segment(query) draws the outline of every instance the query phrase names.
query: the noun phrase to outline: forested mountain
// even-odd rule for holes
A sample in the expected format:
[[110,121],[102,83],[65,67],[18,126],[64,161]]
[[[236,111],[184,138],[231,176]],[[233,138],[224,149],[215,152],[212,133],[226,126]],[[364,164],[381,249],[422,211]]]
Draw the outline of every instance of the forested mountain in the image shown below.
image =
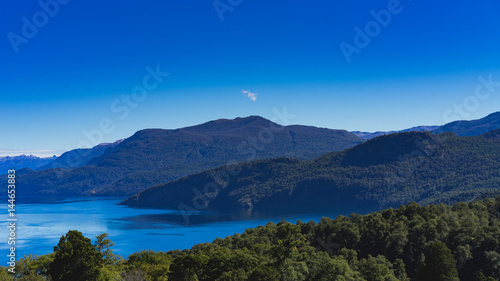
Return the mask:
[[[191,127],[173,130],[155,129],[142,130],[109,149],[105,153],[90,160],[84,166],[73,169],[54,168],[19,176],[18,181],[18,189],[24,189],[23,194],[39,194],[69,196],[88,195],[92,194],[121,196],[133,194],[150,186],[170,181],[177,178],[226,164],[257,159],[283,156],[304,159],[311,159],[331,151],[339,151],[363,142],[364,140],[344,130],[334,130],[305,126],[282,126],[257,116],[230,120],[222,119]],[[86,158],[79,162],[87,162]]]
[[36,169],[39,171],[54,168],[76,168],[84,166],[91,160],[102,155],[109,149],[114,147],[124,140],[120,140],[114,143],[103,143],[96,146],[92,148],[86,149],[75,149],[64,153],[53,161],[47,164]]
[[43,158],[31,155],[30,156],[24,155],[19,156],[10,156],[0,157],[0,174],[7,174],[7,169],[20,169],[25,168],[36,169],[53,161],[56,159],[56,156],[50,157],[43,157]]
[[[414,203],[364,215],[353,214],[332,219],[323,217],[318,223],[313,221],[292,223],[283,221],[245,230],[243,233],[216,239],[212,242],[195,245],[190,250],[175,250],[167,252],[157,252],[146,250],[134,253],[124,260],[117,259],[113,252],[113,244],[106,234],[97,235],[94,245],[78,231],[69,231],[60,241],[51,254],[25,257],[16,263],[16,277],[25,280],[205,280],[267,280],[271,281],[286,280],[342,280],[365,281],[381,280],[392,281],[440,281],[447,280],[494,281],[500,279],[500,197],[467,203],[461,202],[451,206],[441,204],[422,207]],[[1,270],[0,277],[8,277],[7,271]]]
[[414,201],[422,204],[437,203],[451,203],[500,194],[500,130],[496,130],[474,137],[459,137],[451,133],[435,135],[429,132],[418,132],[400,133],[382,136],[343,151],[326,154],[318,158],[307,161],[290,158],[280,158],[260,160],[242,164],[225,166],[186,177],[147,189],[125,200],[122,204],[137,207],[150,207],[176,209],[188,207],[198,209],[242,211],[249,210],[290,209],[325,209],[342,206],[354,207],[358,206],[380,208],[399,205]]
[[500,112],[495,112],[483,118],[477,120],[465,121],[455,121],[442,126],[432,132],[436,133],[452,132],[459,136],[474,136],[482,134],[495,129],[500,129]]

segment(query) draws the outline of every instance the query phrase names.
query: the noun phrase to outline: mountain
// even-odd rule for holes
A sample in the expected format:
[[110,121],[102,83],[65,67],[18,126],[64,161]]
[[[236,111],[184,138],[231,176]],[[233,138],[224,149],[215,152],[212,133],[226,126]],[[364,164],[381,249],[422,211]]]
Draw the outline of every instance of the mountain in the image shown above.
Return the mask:
[[476,120],[467,121],[463,120],[451,122],[446,124],[442,126],[421,126],[413,127],[408,129],[397,131],[386,131],[368,132],[354,131],[350,132],[357,136],[367,140],[383,135],[401,132],[422,131],[430,131],[436,134],[446,132],[450,132],[454,133],[459,136],[475,136],[480,135],[492,130],[500,129],[500,112],[495,112],[483,118]]
[[19,156],[12,156],[0,157],[0,174],[6,174],[7,169],[20,169],[25,168],[36,169],[53,161],[56,157],[56,156],[44,158],[39,157],[31,155],[30,156],[24,155]]
[[69,151],[64,153],[53,161],[47,164],[36,169],[39,171],[54,168],[76,168],[81,167],[87,164],[91,160],[97,157],[102,155],[110,148],[114,147],[124,140],[120,140],[113,143],[103,143],[96,146],[92,148],[86,149],[77,149]]
[[19,176],[32,173],[36,172],[32,169],[28,168],[21,168],[23,169],[16,170],[16,176]]
[[315,159],[306,161],[292,158],[276,158],[220,167],[149,188],[125,200],[121,204],[135,207],[162,208],[173,209],[228,210],[233,211],[295,209],[327,209],[333,207],[357,207],[373,208],[394,207],[414,201],[422,204],[439,203],[451,203],[500,194],[500,130],[495,130],[482,135],[473,137],[459,137],[452,133],[433,134],[429,132],[408,132],[381,136],[340,152],[329,153]]
[[52,168],[18,177],[18,190],[24,189],[24,193],[65,196],[94,195],[125,196],[133,194],[150,186],[170,181],[180,177],[230,163],[242,162],[257,159],[277,157],[295,157],[301,159],[312,159],[330,151],[339,151],[363,142],[364,140],[346,131],[295,125],[291,126],[282,126],[257,116],[231,120],[221,119],[190,127],[172,130],[158,129],[148,129],[140,131],[111,148],[101,155],[89,160],[84,166],[72,169]]
[[459,136],[474,136],[482,134],[495,129],[500,129],[500,112],[495,112],[483,118],[477,120],[465,121],[455,121],[442,126],[432,131],[435,133],[452,132]]
[[386,131],[368,132],[354,131],[350,132],[366,140],[385,135],[401,132],[410,132],[415,131],[419,132],[426,131],[431,131],[435,130],[439,128],[439,126],[416,126],[418,127],[413,127],[411,128],[398,131]]

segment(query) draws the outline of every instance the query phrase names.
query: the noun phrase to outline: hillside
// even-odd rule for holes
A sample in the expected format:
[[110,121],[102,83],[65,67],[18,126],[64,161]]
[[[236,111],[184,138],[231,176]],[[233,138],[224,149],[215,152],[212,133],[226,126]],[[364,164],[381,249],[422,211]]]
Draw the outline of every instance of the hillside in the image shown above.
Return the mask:
[[38,171],[55,168],[63,168],[67,169],[76,168],[84,166],[91,160],[102,155],[109,149],[114,147],[124,140],[120,140],[114,143],[103,143],[96,146],[92,148],[86,149],[75,149],[64,153],[53,161],[47,164],[36,169]]
[[255,161],[238,165],[221,167],[186,177],[164,184],[152,187],[125,200],[121,204],[137,207],[150,207],[176,209],[189,207],[198,209],[242,211],[248,210],[291,209],[327,209],[332,206],[358,206],[378,208],[396,206],[413,201],[424,204],[443,202],[451,203],[500,194],[500,129],[474,137],[459,137],[451,133],[435,135],[429,132],[416,132],[392,134],[376,138],[341,152],[330,153],[309,161],[287,158],[279,158]]
[[[195,245],[189,250],[170,251],[165,254],[171,258],[169,277],[178,280],[188,280],[196,276],[198,280],[221,280],[217,278],[230,276],[229,280],[413,280],[421,281],[438,280],[500,280],[500,197],[469,203],[461,202],[451,206],[441,204],[422,207],[414,203],[365,215],[353,214],[332,219],[324,217],[317,223],[313,221],[305,222],[298,221],[294,224],[284,221],[275,224],[270,222],[264,226],[245,230],[244,233],[216,239],[212,242]],[[135,259],[141,254],[149,254],[141,251],[133,255]],[[479,276],[490,276],[483,279],[475,279]],[[188,263],[191,271],[185,270]]]
[[8,169],[20,169],[25,168],[36,169],[51,162],[57,158],[55,156],[51,157],[45,157],[43,158],[31,155],[30,156],[24,155],[20,156],[10,156],[0,157],[0,174],[6,174]]
[[452,132],[459,136],[474,136],[482,134],[495,129],[500,129],[500,112],[495,112],[483,118],[475,120],[467,121],[455,121],[442,126],[432,132],[436,133]]
[[89,160],[85,159],[79,162],[87,162],[84,166],[72,169],[54,168],[20,176],[18,180],[18,189],[24,189],[24,194],[30,192],[37,194],[69,196],[88,195],[106,195],[121,196],[133,194],[150,186],[166,182],[181,177],[225,164],[272,157],[294,157],[302,159],[311,159],[331,151],[339,151],[363,142],[364,140],[344,130],[334,130],[305,126],[281,126],[258,116],[245,117],[232,120],[222,119],[195,126],[173,130],[157,129],[141,130],[100,155]]

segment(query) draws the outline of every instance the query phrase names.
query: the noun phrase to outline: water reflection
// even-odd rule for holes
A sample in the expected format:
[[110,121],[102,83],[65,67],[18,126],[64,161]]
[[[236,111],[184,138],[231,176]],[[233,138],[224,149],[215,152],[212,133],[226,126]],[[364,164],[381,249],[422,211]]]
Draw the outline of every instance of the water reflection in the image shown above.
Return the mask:
[[[323,216],[335,217],[339,214],[349,215],[353,210],[339,210],[327,212],[301,213],[270,212],[234,213],[192,212],[187,216],[177,210],[138,209],[117,205],[124,198],[69,198],[65,199],[49,198],[23,198],[16,206],[18,218],[16,248],[18,257],[32,253],[40,255],[52,252],[60,237],[70,230],[78,230],[93,240],[101,233],[106,232],[110,234],[110,238],[116,243],[114,247],[116,253],[125,256],[137,251],[145,249],[150,249],[161,251],[190,248],[196,243],[210,242],[219,237],[223,238],[236,233],[242,233],[245,229],[265,224],[270,221],[276,223],[283,219],[292,222],[299,220],[306,221],[313,220],[318,221]],[[1,227],[0,248],[3,253],[7,254],[7,228]],[[1,204],[2,211],[6,214],[6,204]]]

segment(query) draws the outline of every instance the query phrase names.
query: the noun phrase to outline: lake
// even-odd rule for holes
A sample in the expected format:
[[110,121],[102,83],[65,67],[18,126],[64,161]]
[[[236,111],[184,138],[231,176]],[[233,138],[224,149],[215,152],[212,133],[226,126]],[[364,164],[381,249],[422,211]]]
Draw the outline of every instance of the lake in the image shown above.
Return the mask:
[[[30,254],[40,255],[50,253],[61,237],[70,230],[78,230],[85,236],[95,241],[95,236],[104,232],[109,233],[111,240],[116,244],[113,248],[116,253],[125,257],[135,252],[145,249],[151,249],[157,251],[165,251],[177,249],[187,249],[198,243],[211,242],[218,237],[222,238],[237,233],[241,233],[246,229],[264,225],[270,221],[276,223],[283,219],[294,223],[298,220],[307,221],[313,220],[317,222],[324,216],[335,218],[338,214],[347,215],[356,210],[344,210],[331,211],[327,213],[279,214],[256,213],[241,215],[205,212],[193,212],[187,216],[182,214],[177,210],[137,209],[116,204],[125,198],[69,198],[65,199],[38,201],[29,200],[16,204],[17,219],[16,240],[16,254],[18,258]],[[0,250],[7,256],[8,247],[7,243],[8,231],[7,227],[1,227],[1,233]],[[7,222],[7,203],[1,205],[4,221]],[[369,211],[355,211],[362,214]]]

